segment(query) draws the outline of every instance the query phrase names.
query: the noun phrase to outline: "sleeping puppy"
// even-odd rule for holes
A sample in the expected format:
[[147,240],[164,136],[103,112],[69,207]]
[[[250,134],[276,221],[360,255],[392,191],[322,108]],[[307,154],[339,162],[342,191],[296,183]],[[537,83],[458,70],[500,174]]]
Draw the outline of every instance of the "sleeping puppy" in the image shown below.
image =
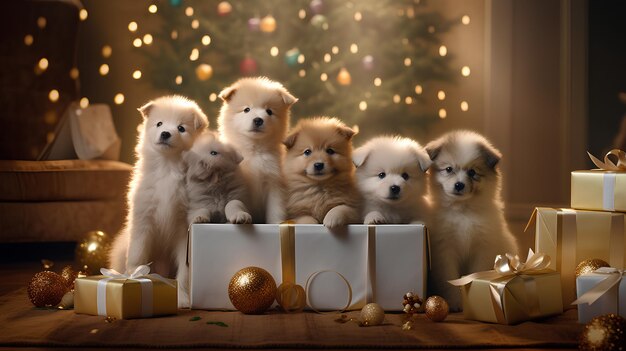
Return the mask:
[[356,132],[337,119],[333,118],[314,118],[301,120],[285,140],[284,144],[287,148],[287,153],[285,167],[285,176],[288,194],[287,201],[287,210],[288,218],[293,220],[297,223],[317,224],[322,223],[329,228],[360,222],[360,195],[356,187],[354,176],[354,166],[352,162],[352,138]]
[[208,119],[196,103],[180,96],[165,96],[150,102],[139,108],[143,120],[136,148],[137,161],[134,167],[128,195],[128,215],[125,226],[114,241],[110,255],[110,266],[120,272],[132,272],[137,266],[153,262],[153,271],[167,277],[175,276],[178,281],[178,307],[189,307],[188,284],[188,269],[186,265],[187,241],[187,198],[185,188],[185,164],[181,154],[190,148],[197,136],[208,127]]
[[289,124],[290,108],[297,100],[279,83],[263,77],[259,78],[243,78],[223,90],[219,95],[223,102],[218,121],[221,140],[232,145],[243,157],[241,168],[250,192],[250,201],[248,205],[251,211],[254,223],[281,223],[285,218],[285,197],[282,179],[282,166],[284,155],[284,149],[282,142],[286,136]]
[[500,195],[501,177],[497,165],[502,155],[481,135],[468,131],[455,131],[445,135],[427,145],[426,150],[434,164],[430,167],[429,196],[432,203],[432,217],[429,223],[431,247],[433,253],[429,286],[430,290],[429,295],[439,295],[445,297],[452,311],[458,311],[462,309],[460,290],[447,281],[475,272],[493,269],[495,255],[507,253],[517,254],[516,240],[509,230],[503,214],[504,206]]
[[231,146],[220,142],[216,134],[209,132],[204,132],[195,142],[191,149],[182,155],[188,167],[186,180],[186,186],[188,201],[188,224],[199,223],[223,223],[227,222],[237,224],[251,223],[252,219],[244,203],[246,196],[246,189],[239,165],[242,160],[241,155]]
[[413,140],[406,138],[387,136],[372,139],[354,151],[353,161],[357,168],[356,173],[359,188],[364,198],[364,224],[406,224],[418,221],[424,221],[427,211],[427,204],[424,196],[426,192],[426,172],[432,162],[423,147]]

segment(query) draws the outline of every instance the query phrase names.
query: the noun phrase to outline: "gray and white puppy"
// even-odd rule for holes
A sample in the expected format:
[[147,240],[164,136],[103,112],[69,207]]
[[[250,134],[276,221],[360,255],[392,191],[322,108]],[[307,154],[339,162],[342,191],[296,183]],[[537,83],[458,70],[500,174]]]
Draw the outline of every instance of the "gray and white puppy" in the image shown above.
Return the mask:
[[251,223],[252,219],[245,204],[246,198],[246,186],[239,165],[244,158],[230,145],[222,143],[214,133],[206,132],[197,138],[190,150],[184,153],[183,158],[187,165],[186,184],[186,189],[188,200],[188,223],[222,223],[227,222],[239,224]]

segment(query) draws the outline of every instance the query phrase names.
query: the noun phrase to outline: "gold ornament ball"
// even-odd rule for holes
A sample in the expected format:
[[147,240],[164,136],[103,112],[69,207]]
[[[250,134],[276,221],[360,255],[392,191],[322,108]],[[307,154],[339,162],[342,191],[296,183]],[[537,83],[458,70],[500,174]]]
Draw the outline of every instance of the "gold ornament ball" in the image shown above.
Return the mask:
[[34,275],[29,284],[27,290],[30,301],[37,307],[56,306],[62,299],[64,295],[68,290],[64,279],[59,274],[49,271],[43,271]]
[[301,311],[306,305],[306,294],[303,287],[299,285],[291,283],[283,283],[278,286],[276,296],[276,300],[279,306],[286,312],[292,312]]
[[383,308],[379,305],[375,303],[369,303],[364,306],[361,311],[360,316],[360,322],[364,325],[371,326],[375,326],[380,325],[384,322],[385,314]]
[[590,273],[601,267],[610,267],[610,266],[606,261],[599,259],[586,259],[588,260],[584,260],[578,264],[575,270],[575,273],[576,277],[577,277],[583,274]]
[[199,64],[195,71],[197,78],[201,81],[205,81],[211,78],[213,74],[213,69],[211,65],[207,64]]
[[443,298],[439,296],[430,296],[426,301],[424,307],[426,316],[431,320],[435,322],[440,322],[446,319],[449,312],[449,307],[447,301]]
[[585,327],[580,337],[579,346],[579,350],[623,350],[626,343],[626,319],[616,314],[606,314],[592,319]]
[[68,291],[68,292],[64,294],[58,307],[60,309],[72,309],[74,306],[74,291]]
[[275,281],[269,272],[259,267],[247,267],[236,272],[230,281],[228,288],[228,294],[231,302],[236,309],[246,314],[259,314],[265,311],[271,306],[275,299],[277,289]]
[[110,246],[110,237],[105,233],[101,231],[90,231],[85,236],[82,241],[78,243],[75,252],[75,257],[76,261],[79,265],[81,271],[85,271],[89,275],[99,274],[98,273],[101,267],[107,267],[107,256]]
[[60,274],[69,290],[74,290],[74,283],[78,275],[78,272],[74,271],[73,267],[69,265],[63,268]]
[[276,21],[274,17],[270,15],[268,15],[263,18],[260,23],[260,30],[263,32],[270,33],[275,31],[277,26]]

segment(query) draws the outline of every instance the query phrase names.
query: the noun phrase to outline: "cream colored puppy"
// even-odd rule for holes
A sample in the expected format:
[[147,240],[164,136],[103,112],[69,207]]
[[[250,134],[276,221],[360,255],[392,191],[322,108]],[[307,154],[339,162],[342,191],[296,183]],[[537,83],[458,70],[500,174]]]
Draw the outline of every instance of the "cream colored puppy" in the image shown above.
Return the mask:
[[284,150],[282,143],[285,138],[289,124],[290,108],[297,100],[279,83],[262,77],[241,79],[222,91],[219,95],[223,102],[218,121],[221,140],[230,144],[243,156],[241,168],[250,192],[250,201],[248,205],[252,215],[254,223],[281,223],[285,218],[285,196],[283,188],[282,173]]
[[359,188],[364,198],[364,224],[405,224],[425,220],[428,208],[425,197],[426,191],[426,172],[432,162],[423,147],[413,140],[400,137],[384,136],[372,139],[354,151],[353,161],[357,168],[356,173]]
[[188,284],[188,268],[186,264],[187,242],[187,200],[185,188],[185,176],[186,168],[182,156],[183,151],[188,150],[198,135],[208,127],[208,120],[196,103],[180,96],[168,96],[151,101],[138,109],[144,118],[136,148],[137,161],[134,168],[128,194],[128,215],[125,227],[115,239],[110,254],[110,264],[114,270],[132,272],[137,266],[153,262],[152,271],[167,277],[175,276],[178,281],[178,303],[180,307],[189,307]]
[[504,205],[501,199],[501,176],[497,167],[502,155],[481,135],[468,131],[456,131],[447,134],[427,145],[426,150],[434,164],[430,167],[429,196],[432,203],[432,218],[427,224],[430,230],[431,250],[431,273],[429,277],[429,295],[439,295],[444,297],[453,311],[462,310],[460,289],[451,285],[448,281],[471,273],[492,269],[496,255],[507,253],[517,254],[518,250],[515,238],[509,230],[503,214]]

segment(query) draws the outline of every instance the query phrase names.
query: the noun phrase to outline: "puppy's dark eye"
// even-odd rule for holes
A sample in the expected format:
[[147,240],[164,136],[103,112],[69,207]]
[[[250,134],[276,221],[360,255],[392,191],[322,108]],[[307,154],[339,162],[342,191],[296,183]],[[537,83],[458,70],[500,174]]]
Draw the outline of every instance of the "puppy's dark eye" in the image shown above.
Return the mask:
[[162,126],[162,122],[159,122],[155,125],[158,127]]
[[470,178],[472,178],[476,175],[476,171],[472,169],[469,169],[467,172],[467,173]]
[[451,167],[446,167],[445,170],[447,173],[451,173],[453,170],[453,168]]
[[250,112],[251,109],[249,107],[245,107],[247,108],[244,108],[243,112],[246,113]]
[[179,125],[178,128],[178,130],[180,133],[184,133],[185,132],[185,128],[181,125]]
[[326,149],[327,154],[331,155],[335,154],[335,150],[331,148],[327,148],[329,149]]
[[378,174],[378,176],[380,179],[384,179],[386,177],[386,173],[384,172],[382,172]]
[[270,117],[273,113],[274,112],[270,109],[267,109],[266,112]]
[[305,149],[307,150],[304,150],[303,154],[306,156],[310,156],[312,152],[310,149]]
[[401,174],[401,176],[404,180],[408,180],[409,178],[409,177],[408,173],[405,172]]
[[219,153],[216,151],[211,151],[210,154],[214,156],[218,155]]

